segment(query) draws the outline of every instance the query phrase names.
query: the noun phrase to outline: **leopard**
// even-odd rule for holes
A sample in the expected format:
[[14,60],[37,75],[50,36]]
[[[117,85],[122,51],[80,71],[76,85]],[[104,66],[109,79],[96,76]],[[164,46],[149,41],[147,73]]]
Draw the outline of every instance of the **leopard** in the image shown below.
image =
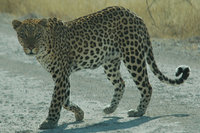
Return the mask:
[[29,56],[34,56],[41,65],[51,75],[55,85],[53,91],[52,98],[46,119],[39,125],[39,129],[49,129],[57,127],[62,107],[65,109],[74,113],[76,121],[83,121],[84,117],[84,111],[76,104],[70,100],[70,75],[75,72],[85,69],[95,69],[102,66],[107,77],[114,87],[114,93],[110,104],[102,111],[106,114],[111,114],[116,110],[123,96],[125,89],[125,83],[121,76],[120,69],[121,63],[123,63],[127,69],[136,85],[140,93],[140,100],[137,109],[131,109],[127,112],[129,117],[140,117],[144,115],[150,102],[152,94],[152,88],[149,81],[147,70],[147,65],[156,77],[162,82],[173,85],[179,85],[183,83],[187,80],[190,74],[190,67],[183,65],[177,67],[175,75],[177,78],[172,79],[164,75],[159,69],[154,58],[153,50],[149,33],[143,19],[135,13],[121,6],[112,6],[73,20],[65,22],[60,19],[55,17],[45,18],[34,18],[26,19],[22,21],[15,19],[12,22],[13,29],[16,31],[17,37],[19,42],[23,48],[24,53]]

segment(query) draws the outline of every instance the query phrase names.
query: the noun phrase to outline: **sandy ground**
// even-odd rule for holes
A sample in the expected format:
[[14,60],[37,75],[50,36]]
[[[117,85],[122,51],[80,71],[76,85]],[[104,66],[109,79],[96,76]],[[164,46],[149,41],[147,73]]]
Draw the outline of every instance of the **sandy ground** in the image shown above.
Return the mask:
[[126,84],[126,90],[123,99],[120,104],[118,109],[112,115],[105,115],[102,111],[106,105],[110,103],[114,88],[106,78],[101,67],[95,70],[85,70],[75,73],[71,76],[71,88],[72,92],[71,96],[71,100],[79,105],[85,112],[85,117],[84,122],[76,123],[73,114],[63,109],[61,113],[61,117],[57,128],[50,130],[38,130],[38,125],[46,118],[53,90],[53,83],[49,74],[38,64],[34,58],[30,58],[24,55],[22,49],[17,40],[16,35],[11,26],[11,21],[13,17],[6,14],[0,14],[0,133],[30,133],[34,132],[45,133],[53,133],[57,132],[62,133],[102,133],[106,132],[113,133],[130,133],[134,132],[143,133],[195,133],[200,132],[200,82],[200,40],[198,37],[182,41],[176,40],[153,39],[154,54],[158,65],[162,72],[168,76],[174,79],[175,68],[179,65],[184,64],[190,66],[192,71],[189,79],[182,86],[172,86],[162,83],[149,71],[150,82],[153,88],[153,94],[152,99],[145,116],[138,118],[131,118],[127,117],[127,112],[129,109],[136,108],[139,103],[139,92],[136,87],[125,67],[122,64],[121,71]]

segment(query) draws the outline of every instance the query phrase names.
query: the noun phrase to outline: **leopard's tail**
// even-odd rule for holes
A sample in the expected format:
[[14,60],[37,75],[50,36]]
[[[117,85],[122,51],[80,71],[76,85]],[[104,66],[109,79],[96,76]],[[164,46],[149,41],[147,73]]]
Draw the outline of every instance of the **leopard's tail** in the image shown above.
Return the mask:
[[154,58],[153,51],[149,37],[147,39],[147,44],[146,42],[147,47],[145,47],[146,58],[147,62],[155,76],[157,76],[160,81],[170,84],[174,85],[178,85],[183,83],[189,76],[190,72],[190,68],[188,66],[184,66],[184,65],[178,67],[176,70],[175,76],[177,77],[180,76],[180,77],[175,79],[171,79],[164,75],[159,69]]

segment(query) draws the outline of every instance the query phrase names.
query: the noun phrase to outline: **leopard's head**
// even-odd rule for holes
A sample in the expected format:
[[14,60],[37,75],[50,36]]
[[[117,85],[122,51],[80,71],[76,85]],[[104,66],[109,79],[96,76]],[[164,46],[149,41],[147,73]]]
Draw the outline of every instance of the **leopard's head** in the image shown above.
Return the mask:
[[47,19],[29,19],[22,21],[22,22],[18,20],[13,20],[12,23],[13,27],[17,33],[17,35],[19,42],[23,48],[25,53],[25,54],[30,55],[37,55],[44,47],[46,38],[45,40],[46,29],[48,24],[48,23]]

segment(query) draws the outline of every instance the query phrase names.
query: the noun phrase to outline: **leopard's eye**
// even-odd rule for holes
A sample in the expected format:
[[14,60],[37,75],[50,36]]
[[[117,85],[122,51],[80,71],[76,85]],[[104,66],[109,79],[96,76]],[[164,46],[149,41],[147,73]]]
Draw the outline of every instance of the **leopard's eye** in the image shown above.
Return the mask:
[[18,36],[21,38],[25,39],[26,38],[26,34],[23,32],[18,32]]

